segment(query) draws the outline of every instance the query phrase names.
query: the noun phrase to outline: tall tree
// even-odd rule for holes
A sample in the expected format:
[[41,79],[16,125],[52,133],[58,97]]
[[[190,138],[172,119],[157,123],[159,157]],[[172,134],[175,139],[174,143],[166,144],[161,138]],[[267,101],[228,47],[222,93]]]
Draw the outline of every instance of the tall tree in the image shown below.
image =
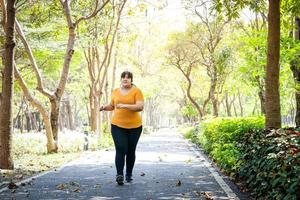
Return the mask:
[[[298,87],[299,87],[300,81],[300,56],[296,56],[291,62],[290,67],[293,73],[293,75],[296,85],[295,97],[296,101],[296,109],[295,122],[297,127],[299,127],[300,125],[300,91]],[[295,17],[295,26],[294,31],[293,38],[296,42],[300,42],[300,19],[299,17]]]
[[[100,101],[102,96],[106,78],[107,78],[107,74],[108,68],[110,64],[114,45],[121,18],[121,15],[127,0],[122,0],[117,4],[113,1],[111,10],[112,16],[108,21],[108,27],[104,26],[105,31],[101,30],[102,27],[98,27],[98,20],[95,21],[95,25],[89,26],[90,31],[89,32],[92,37],[92,42],[91,40],[90,45],[84,53],[87,63],[87,67],[89,72],[90,82],[90,108],[91,116],[90,120],[91,130],[95,132],[99,132],[99,126],[100,118],[99,111]],[[102,40],[104,42],[103,46],[99,45],[99,40]],[[102,46],[103,50],[100,50]]]
[[175,67],[179,70],[181,71],[187,81],[187,88],[186,93],[188,98],[196,109],[198,113],[198,116],[199,120],[204,116],[204,112],[203,110],[192,95],[191,93],[192,85],[192,80],[191,76],[192,74],[192,70],[199,65],[200,59],[199,53],[197,49],[194,48],[192,43],[190,41],[186,41],[182,39],[179,34],[179,36],[175,37],[174,41],[176,41],[175,43],[170,45],[169,47],[169,51],[167,59],[168,64],[171,66]]
[[5,46],[5,54],[3,58],[5,65],[3,70],[2,95],[2,99],[0,107],[1,112],[0,113],[0,169],[13,169],[13,164],[11,152],[11,139],[13,130],[12,109],[13,85],[13,74],[14,58],[15,36],[15,15],[16,11],[15,6],[15,0],[8,0],[7,4],[2,0],[0,2],[2,8],[4,19],[6,39]]
[[[280,97],[279,88],[279,67],[280,45],[280,0],[269,0],[268,21],[268,47],[267,60],[265,82],[265,89],[266,107],[265,105],[266,113],[266,128],[277,128],[281,127]],[[259,8],[259,4],[258,6],[257,3],[262,4],[265,2],[262,0],[258,1],[236,0],[213,0],[214,6],[219,12],[226,10],[225,11],[229,18],[237,17],[239,15],[239,11],[248,5],[251,8]]]
[[268,26],[268,53],[266,71],[266,79],[265,77],[266,89],[265,93],[266,101],[266,128],[280,128],[281,126],[280,100],[279,85],[279,75],[280,69],[279,65],[280,51],[280,0],[269,0]]
[[[54,141],[54,148],[48,149],[48,152],[57,152],[58,148],[58,130],[59,110],[62,97],[64,92],[68,77],[70,66],[74,51],[74,47],[76,36],[76,29],[81,21],[88,20],[96,16],[109,2],[109,0],[101,1],[102,3],[101,5],[100,0],[95,1],[95,5],[93,11],[89,15],[78,17],[75,21],[73,18],[71,6],[71,0],[60,0],[61,5],[63,9],[66,18],[68,29],[68,40],[62,70],[59,81],[59,83],[52,93],[46,89],[45,89],[41,74],[34,56],[28,42],[25,37],[19,24],[17,27],[18,33],[23,43],[30,60],[37,79],[37,90],[41,92],[44,96],[48,98],[50,102],[50,127],[46,128],[46,132],[48,130],[47,138],[53,137]],[[48,124],[49,117],[48,113],[45,112],[40,114],[42,114],[45,124]],[[32,99],[29,95],[29,90],[24,87],[27,86],[23,84],[23,91],[27,98]],[[38,109],[44,109],[40,107],[43,106],[35,101],[29,101]]]
[[210,86],[208,96],[204,101],[203,108],[205,112],[205,109],[210,101],[213,109],[213,115],[218,117],[219,111],[219,94],[225,81],[224,76],[225,71],[226,67],[226,63],[229,55],[229,51],[220,51],[221,42],[224,35],[224,30],[229,21],[225,19],[222,15],[215,11],[211,9],[211,5],[209,2],[202,0],[196,0],[198,1],[193,1],[188,4],[189,8],[194,11],[194,13],[200,21],[195,27],[193,31],[196,37],[191,41],[199,50],[201,57],[201,63],[206,69],[207,74],[210,80]]

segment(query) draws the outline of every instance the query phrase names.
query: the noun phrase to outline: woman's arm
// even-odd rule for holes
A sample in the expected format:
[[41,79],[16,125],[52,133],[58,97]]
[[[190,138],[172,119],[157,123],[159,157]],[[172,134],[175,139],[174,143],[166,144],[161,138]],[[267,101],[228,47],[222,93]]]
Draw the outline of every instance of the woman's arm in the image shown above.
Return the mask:
[[137,101],[136,104],[118,104],[117,103],[116,108],[123,109],[127,109],[132,111],[139,112],[143,110],[144,106],[144,102],[142,101]]
[[108,104],[104,105],[100,106],[99,112],[100,111],[110,111],[114,110],[114,106],[111,104]]

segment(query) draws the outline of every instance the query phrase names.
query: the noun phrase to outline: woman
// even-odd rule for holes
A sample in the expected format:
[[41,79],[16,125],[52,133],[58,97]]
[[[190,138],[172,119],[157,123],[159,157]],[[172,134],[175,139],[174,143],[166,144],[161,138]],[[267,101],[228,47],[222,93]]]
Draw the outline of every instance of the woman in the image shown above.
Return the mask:
[[120,185],[124,185],[124,178],[123,171],[125,163],[125,157],[126,159],[126,181],[128,182],[132,181],[132,171],[134,166],[135,160],[135,152],[138,141],[142,131],[142,121],[141,116],[138,112],[142,111],[144,106],[144,101],[142,91],[132,84],[133,78],[132,73],[128,71],[124,71],[121,75],[121,87],[114,90],[111,99],[111,103],[100,107],[100,111],[110,111],[114,110],[113,116],[111,122],[111,131],[115,146],[116,152],[115,159],[115,163],[117,171],[116,182]]

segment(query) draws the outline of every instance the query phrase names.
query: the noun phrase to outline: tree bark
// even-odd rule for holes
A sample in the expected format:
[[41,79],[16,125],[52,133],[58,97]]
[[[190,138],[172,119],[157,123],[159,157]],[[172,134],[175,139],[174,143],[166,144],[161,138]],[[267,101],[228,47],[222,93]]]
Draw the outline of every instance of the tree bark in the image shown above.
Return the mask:
[[192,103],[196,108],[198,112],[198,117],[199,121],[202,119],[203,115],[203,113],[199,105],[198,104],[191,95],[191,89],[192,83],[189,77],[186,76],[186,78],[188,81],[187,96]]
[[268,53],[266,71],[266,96],[265,94],[266,100],[266,128],[280,128],[281,126],[280,98],[279,87],[279,75],[280,69],[279,65],[280,49],[280,0],[269,0],[268,28]]
[[239,90],[238,91],[238,99],[240,110],[241,117],[245,116],[244,115],[244,111],[242,101],[241,94]]
[[70,102],[70,101],[68,98],[65,102],[66,106],[66,113],[68,118],[69,128],[71,130],[75,130],[76,126],[75,128],[74,119],[74,118],[71,105]]
[[[0,117],[0,169],[13,169],[14,167],[12,157],[11,146],[11,142],[13,130],[13,121],[12,116],[13,112],[12,109],[13,87],[14,54],[15,40],[15,16],[16,12],[15,5],[15,0],[10,0],[7,2],[6,13],[7,19],[5,29],[6,36],[5,49],[5,54],[4,58],[5,60],[5,64],[3,72],[2,87],[2,99],[0,107],[1,112]],[[0,6],[5,6],[4,4]]]

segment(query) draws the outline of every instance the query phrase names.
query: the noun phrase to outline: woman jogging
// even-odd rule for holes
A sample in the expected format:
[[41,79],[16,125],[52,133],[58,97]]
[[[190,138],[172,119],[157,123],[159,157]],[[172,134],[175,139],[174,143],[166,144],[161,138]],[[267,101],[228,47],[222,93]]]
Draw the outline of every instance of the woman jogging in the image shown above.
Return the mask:
[[115,159],[115,163],[117,172],[116,181],[119,185],[124,185],[124,172],[123,172],[125,163],[126,161],[126,171],[125,178],[127,182],[132,181],[132,173],[135,161],[135,152],[138,141],[142,131],[142,121],[141,116],[139,112],[143,110],[144,104],[144,99],[141,90],[132,84],[133,78],[132,73],[128,71],[124,71],[121,75],[121,87],[114,90],[112,94],[111,101],[109,104],[101,106],[99,111],[114,111],[111,122],[111,131],[115,146],[116,152]]

